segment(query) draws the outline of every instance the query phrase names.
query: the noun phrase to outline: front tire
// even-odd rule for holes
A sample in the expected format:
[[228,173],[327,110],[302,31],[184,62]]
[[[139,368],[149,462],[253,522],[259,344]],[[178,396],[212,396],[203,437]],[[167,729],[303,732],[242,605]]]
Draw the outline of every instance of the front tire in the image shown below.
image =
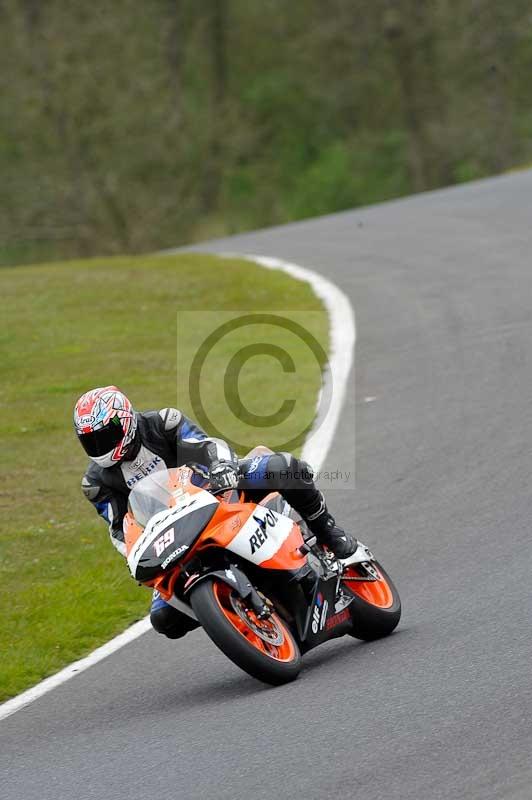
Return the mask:
[[301,668],[301,655],[297,644],[286,623],[274,612],[268,620],[259,620],[253,611],[248,610],[239,594],[226,583],[215,578],[207,578],[193,589],[190,596],[190,603],[197,617],[207,634],[222,652],[240,668],[257,679],[272,685],[278,685],[292,681],[297,677]]
[[398,592],[393,582],[382,566],[377,562],[370,562],[378,577],[376,581],[362,579],[367,573],[357,563],[347,568],[342,579],[343,587],[348,589],[354,599],[349,606],[354,624],[350,635],[362,640],[369,641],[384,637],[392,633],[399,623],[401,615],[401,604]]

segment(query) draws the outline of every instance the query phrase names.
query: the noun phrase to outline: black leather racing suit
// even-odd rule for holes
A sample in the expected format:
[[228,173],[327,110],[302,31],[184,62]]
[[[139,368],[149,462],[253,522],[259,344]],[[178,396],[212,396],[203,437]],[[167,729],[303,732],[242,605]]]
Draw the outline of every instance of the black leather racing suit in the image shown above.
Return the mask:
[[[128,495],[134,485],[145,476],[162,469],[185,465],[193,466],[207,478],[212,464],[219,461],[237,462],[237,457],[225,442],[208,437],[199,427],[174,407],[138,414],[138,431],[131,458],[109,468],[103,468],[91,462],[82,480],[82,490],[97,511],[108,523],[112,542],[122,555],[126,555],[122,525],[127,509]],[[241,476],[238,489],[245,491],[250,501],[257,502],[269,492],[279,491],[285,499],[304,519],[313,520],[327,512],[324,501],[314,484],[311,468],[288,453],[277,453],[240,461]],[[154,591],[151,610],[151,621],[154,628],[172,638],[178,638],[197,626],[196,622],[168,604]]]

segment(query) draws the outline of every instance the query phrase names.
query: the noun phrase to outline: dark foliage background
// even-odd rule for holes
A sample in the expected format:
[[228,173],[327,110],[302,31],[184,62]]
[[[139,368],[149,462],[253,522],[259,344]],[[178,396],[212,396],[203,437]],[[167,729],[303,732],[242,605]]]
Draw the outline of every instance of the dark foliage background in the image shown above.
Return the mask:
[[486,175],[532,160],[532,2],[523,0],[247,0],[0,0],[0,264],[69,256],[147,251],[214,236],[329,212]]

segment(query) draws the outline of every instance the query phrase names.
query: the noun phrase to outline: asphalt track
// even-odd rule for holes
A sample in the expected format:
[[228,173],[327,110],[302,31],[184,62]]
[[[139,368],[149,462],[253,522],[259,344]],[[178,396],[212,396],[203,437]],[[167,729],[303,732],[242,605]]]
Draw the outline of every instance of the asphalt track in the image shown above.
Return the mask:
[[158,797],[229,799],[359,797],[368,800],[464,798],[532,799],[531,579],[532,455],[532,172],[525,172],[369,208],[210,243],[204,250],[261,253],[287,259],[322,272],[352,297],[357,317],[356,397],[349,397],[328,465],[340,469],[353,462],[350,447],[355,411],[357,424],[357,490],[336,489],[333,498],[339,518],[352,521],[358,533],[378,554],[397,582],[404,604],[403,621],[393,637],[368,645],[345,638],[308,654],[298,682],[281,688],[266,688],[240,672],[214,648],[200,630],[177,645],[149,633],[101,663],[0,723],[0,796],[5,800],[133,800]]

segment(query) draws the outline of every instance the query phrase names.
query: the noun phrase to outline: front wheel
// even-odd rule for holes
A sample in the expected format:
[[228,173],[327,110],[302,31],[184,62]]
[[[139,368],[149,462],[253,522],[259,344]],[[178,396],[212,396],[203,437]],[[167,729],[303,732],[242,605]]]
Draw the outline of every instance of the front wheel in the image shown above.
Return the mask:
[[266,683],[278,685],[294,680],[301,669],[301,655],[297,644],[286,623],[275,612],[266,620],[259,619],[255,613],[247,607],[240,595],[226,583],[215,578],[207,578],[191,591],[190,603],[199,621],[208,635],[224,654],[238,666],[252,676]]
[[354,564],[346,568],[342,579],[343,587],[348,589],[354,598],[349,607],[352,615],[353,625],[351,635],[359,639],[369,641],[389,635],[398,625],[401,615],[401,604],[398,592],[393,582],[382,566],[377,562],[372,561],[364,564]]

